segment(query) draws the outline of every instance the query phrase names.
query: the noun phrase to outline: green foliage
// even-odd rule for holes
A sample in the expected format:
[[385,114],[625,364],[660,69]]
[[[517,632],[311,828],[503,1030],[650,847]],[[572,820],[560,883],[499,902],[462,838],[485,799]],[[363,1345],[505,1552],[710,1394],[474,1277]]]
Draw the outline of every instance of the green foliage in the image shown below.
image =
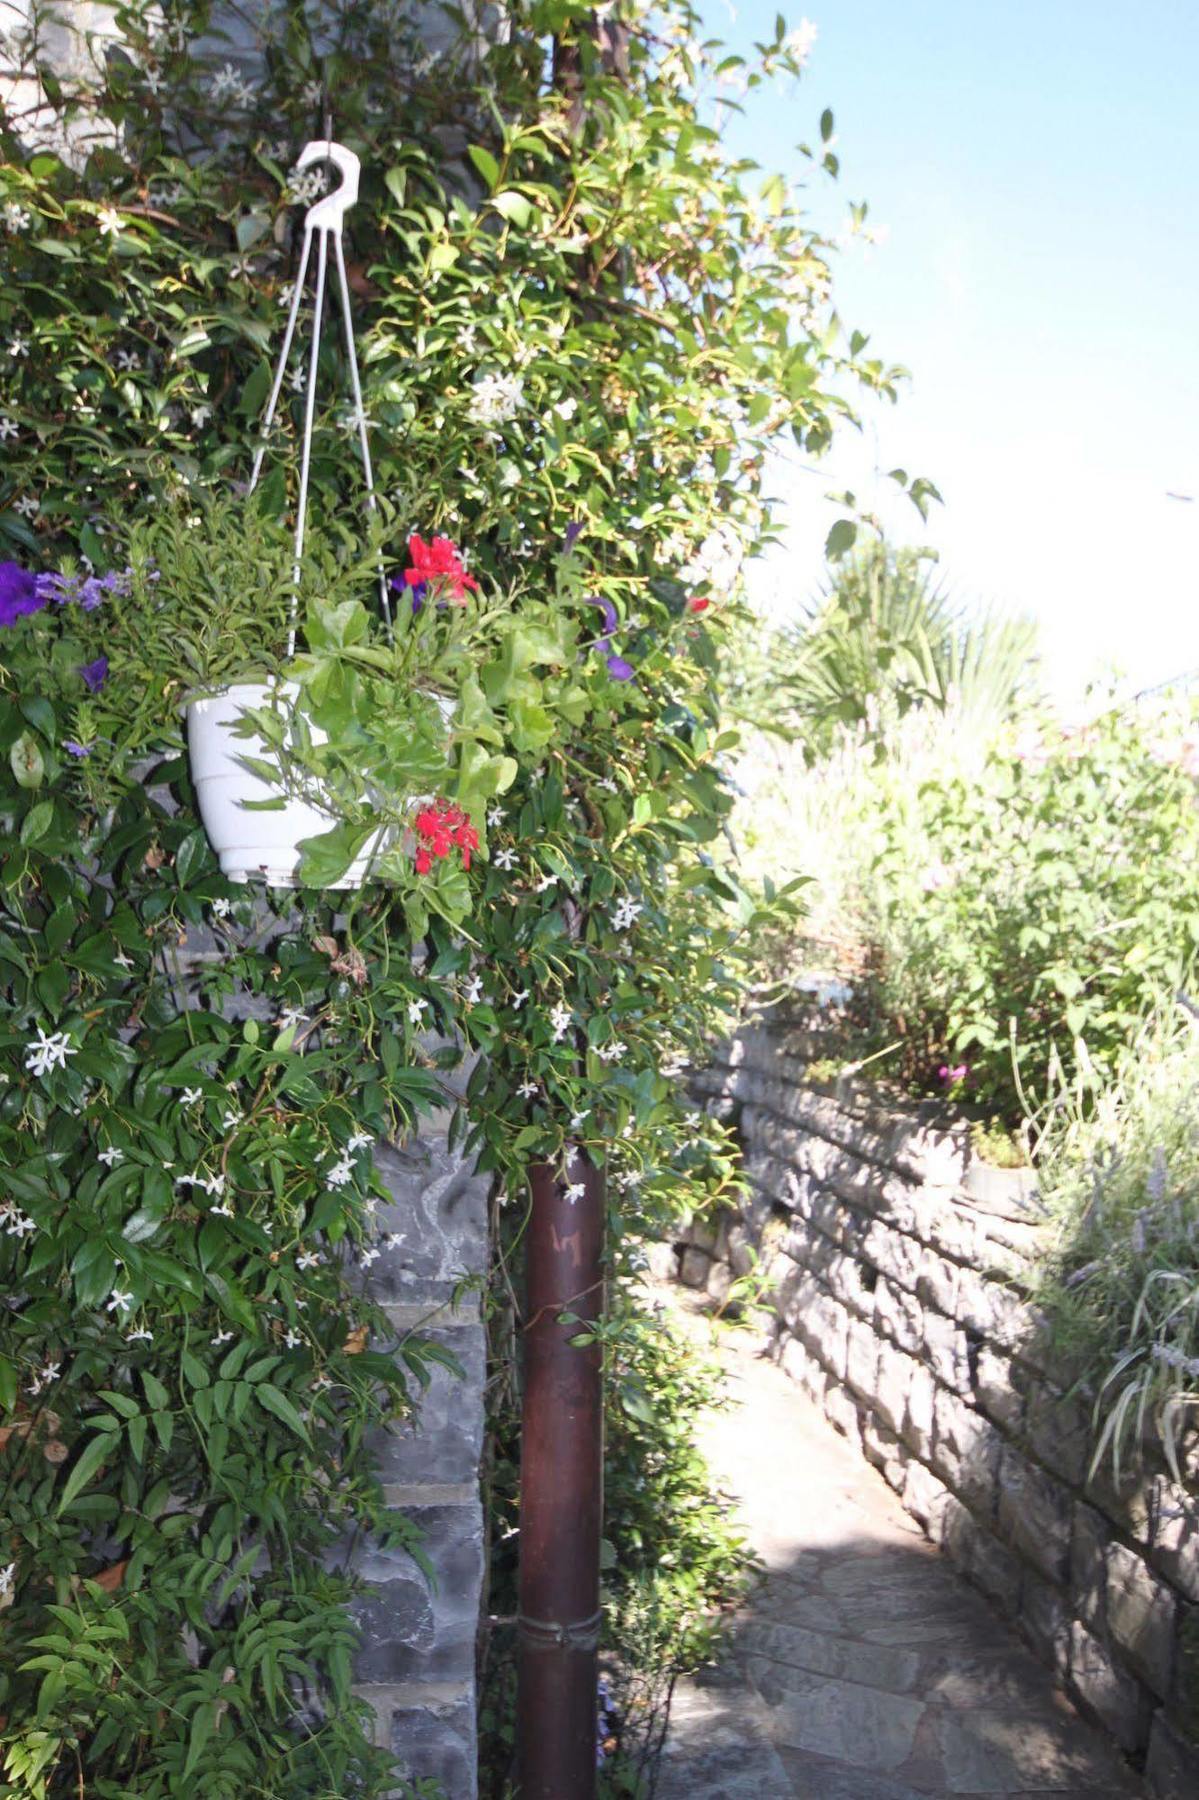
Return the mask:
[[771,730],[783,726],[800,740],[810,761],[827,757],[845,731],[860,730],[882,755],[893,724],[917,708],[953,711],[961,730],[981,737],[992,733],[1033,697],[1035,629],[1031,622],[965,611],[937,584],[924,552],[893,548],[876,537],[834,567],[828,588],[800,625],[769,634],[761,649],[756,679],[746,696],[748,710]]
[[1059,1092],[1040,1142],[1037,1177],[1056,1224],[1056,1249],[1045,1267],[1041,1296],[1063,1358],[1095,1398],[1095,1463],[1108,1460],[1116,1477],[1136,1466],[1147,1442],[1160,1441],[1180,1483],[1180,1447],[1193,1426],[1199,1399],[1199,1250],[1199,1145],[1194,1128],[1199,1112],[1199,1034],[1192,1014],[1178,1009],[1149,1018],[1096,1098],[1082,1079]]
[[[388,1531],[363,1445],[369,1425],[396,1414],[433,1353],[407,1340],[399,1362],[360,1335],[378,1325],[342,1255],[369,1255],[371,1178],[365,1159],[328,1186],[357,1134],[402,1136],[442,1095],[438,1061],[482,1050],[455,1126],[504,1195],[502,1242],[518,1235],[526,1160],[583,1147],[610,1175],[613,1247],[717,1187],[728,1172],[679,1111],[675,1073],[735,1012],[750,934],[781,907],[757,901],[712,858],[732,805],[721,681],[745,640],[737,569],[770,532],[760,473],[779,433],[815,453],[827,446],[851,381],[892,394],[895,378],[830,311],[828,247],[809,230],[802,195],[726,152],[698,85],[721,61],[692,14],[635,14],[615,71],[593,36],[591,7],[518,0],[502,45],[465,31],[434,53],[391,8],[345,0],[322,9],[319,41],[299,5],[266,16],[261,70],[236,67],[202,5],[120,7],[112,40],[58,75],[39,18],[15,48],[47,104],[5,122],[0,140],[0,334],[7,346],[0,550],[29,566],[121,568],[121,540],[175,493],[245,478],[253,455],[298,234],[287,165],[330,107],[364,170],[347,244],[387,567],[397,566],[408,528],[468,545],[481,584],[517,614],[504,652],[464,646],[458,717],[506,767],[486,822],[488,856],[464,871],[460,936],[434,908],[416,920],[377,887],[341,905],[301,890],[276,928],[214,872],[178,749],[177,701],[196,682],[274,663],[286,592],[271,526],[294,499],[300,399],[288,391],[244,547],[224,533],[210,567],[178,541],[161,572],[192,596],[172,651],[169,619],[111,589],[95,611],[57,605],[5,628],[0,670],[3,855],[3,1143],[10,1225],[0,1241],[11,1307],[0,1347],[6,1489],[0,1539],[11,1562],[0,1752],[20,1800],[296,1794],[322,1800],[391,1791],[395,1778],[349,1694],[348,1584],[333,1553],[353,1528]],[[362,596],[314,595],[301,674],[310,700],[398,792],[392,734],[405,645],[432,680],[436,653],[418,630],[382,666],[361,661]],[[310,502],[328,557],[373,551],[346,424],[342,353],[325,334]],[[279,761],[333,782],[357,829],[365,806],[365,765],[299,743]],[[745,82],[800,72],[781,20]],[[90,699],[79,670],[105,653],[109,682]],[[457,791],[477,805],[488,785],[460,762]],[[55,1045],[44,1075],[29,1067],[29,1038]],[[188,960],[202,926],[216,930],[216,957]],[[729,1563],[700,1553],[701,1586]],[[836,171],[824,129],[813,167]]]
[[961,1094],[1011,1125],[1046,1102],[1061,1073],[1068,1085],[1081,1078],[1094,1093],[1110,1075],[1148,1008],[1187,983],[1199,949],[1199,819],[1194,780],[1186,771],[1186,728],[1113,712],[1072,736],[1027,740],[992,754],[979,774],[932,778],[911,795],[880,775],[878,797],[879,850],[865,931],[874,955],[867,992],[872,1028],[881,1039],[902,1039],[905,1074],[920,1085],[937,1087],[940,1069],[965,1066]]

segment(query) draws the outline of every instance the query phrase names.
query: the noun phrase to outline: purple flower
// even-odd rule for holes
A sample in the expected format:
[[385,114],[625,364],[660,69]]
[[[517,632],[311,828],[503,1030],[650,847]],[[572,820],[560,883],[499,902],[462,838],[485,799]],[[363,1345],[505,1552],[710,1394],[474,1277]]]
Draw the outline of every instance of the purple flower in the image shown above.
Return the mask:
[[601,608],[604,616],[604,635],[596,640],[596,647],[606,653],[607,669],[614,680],[627,681],[635,678],[635,670],[627,660],[612,651],[611,634],[617,627],[618,615],[614,604],[609,600],[596,596],[590,596],[591,603]]
[[39,612],[45,606],[45,596],[40,591],[38,578],[13,561],[0,562],[0,625],[11,626],[21,617]]
[[618,615],[614,604],[609,600],[596,596],[590,596],[591,603],[600,607],[604,615],[604,631],[609,634],[616,630],[618,622]]
[[72,740],[65,740],[64,747],[71,756],[79,759],[88,757],[91,753],[91,747]]
[[411,593],[411,612],[413,616],[419,614],[423,607],[427,586],[425,582],[410,585],[402,577],[396,576],[389,581],[390,590],[401,600],[406,593]]
[[79,672],[85,684],[92,693],[98,693],[108,677],[109,669],[108,657],[102,655],[90,662],[79,667]]
[[573,549],[584,528],[582,521],[573,521],[567,527],[562,546],[562,555],[568,555]]
[[607,658],[607,665],[609,672],[614,679],[622,682],[634,679],[636,673],[632,665],[619,655],[611,654]]
[[57,572],[51,572],[37,577],[38,589],[44,603],[51,598],[60,605],[76,604],[86,611],[93,611],[102,604],[106,591],[128,591],[117,586],[124,578],[117,576],[98,578],[94,576],[67,575]]

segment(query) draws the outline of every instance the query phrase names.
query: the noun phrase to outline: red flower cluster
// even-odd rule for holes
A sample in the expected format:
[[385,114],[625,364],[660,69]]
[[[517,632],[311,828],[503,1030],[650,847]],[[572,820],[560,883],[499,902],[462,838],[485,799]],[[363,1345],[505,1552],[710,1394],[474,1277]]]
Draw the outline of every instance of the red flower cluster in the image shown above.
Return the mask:
[[479,838],[465,811],[448,801],[438,800],[418,813],[415,822],[415,830],[419,841],[415,856],[416,873],[426,874],[431,870],[433,858],[445,858],[454,846],[461,848],[463,869],[469,869],[472,852],[478,848]]
[[415,589],[429,583],[435,598],[447,598],[465,605],[468,590],[477,592],[478,582],[466,573],[459,553],[449,538],[443,535],[435,536],[428,545],[419,534],[413,534],[407,543],[411,563],[404,573],[405,584]]
[[687,599],[687,608],[692,613],[699,614],[708,609],[711,603],[708,597],[692,596]]

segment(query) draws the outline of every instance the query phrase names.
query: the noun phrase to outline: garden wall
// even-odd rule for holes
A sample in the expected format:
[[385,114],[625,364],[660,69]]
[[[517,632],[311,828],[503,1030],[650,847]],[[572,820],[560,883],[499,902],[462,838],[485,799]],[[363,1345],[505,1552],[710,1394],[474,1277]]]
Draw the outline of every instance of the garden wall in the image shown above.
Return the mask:
[[721,1300],[735,1278],[758,1268],[767,1282],[772,1353],[881,1473],[928,1534],[1020,1629],[1080,1706],[1103,1723],[1127,1752],[1145,1765],[1150,1791],[1164,1800],[1194,1800],[1199,1784],[1199,1720],[1199,1460],[1186,1493],[1173,1484],[1161,1462],[1118,1491],[1104,1474],[1089,1482],[1090,1401],[1066,1394],[1072,1376],[1047,1345],[1043,1322],[1027,1299],[1027,1272],[1044,1230],[1031,1172],[995,1169],[972,1157],[967,1128],[938,1121],[935,1107],[898,1109],[863,1081],[810,1082],[808,1065],[836,1054],[836,1015],[775,1011],[745,1030],[695,1082],[709,1108],[739,1129],[750,1186],[744,1204],[713,1229],[692,1225],[676,1247],[679,1278]]

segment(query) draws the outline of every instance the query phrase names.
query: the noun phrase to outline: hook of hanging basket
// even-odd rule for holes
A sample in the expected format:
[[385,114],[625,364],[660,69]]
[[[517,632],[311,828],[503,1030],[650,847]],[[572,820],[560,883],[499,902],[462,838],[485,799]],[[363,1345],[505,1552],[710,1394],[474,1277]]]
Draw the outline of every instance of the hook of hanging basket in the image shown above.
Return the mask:
[[345,213],[357,201],[359,189],[360,159],[353,151],[331,140],[311,140],[299,155],[295,167],[302,169],[318,162],[331,162],[343,176],[340,184],[309,208],[305,216],[305,230],[325,230],[340,233]]

